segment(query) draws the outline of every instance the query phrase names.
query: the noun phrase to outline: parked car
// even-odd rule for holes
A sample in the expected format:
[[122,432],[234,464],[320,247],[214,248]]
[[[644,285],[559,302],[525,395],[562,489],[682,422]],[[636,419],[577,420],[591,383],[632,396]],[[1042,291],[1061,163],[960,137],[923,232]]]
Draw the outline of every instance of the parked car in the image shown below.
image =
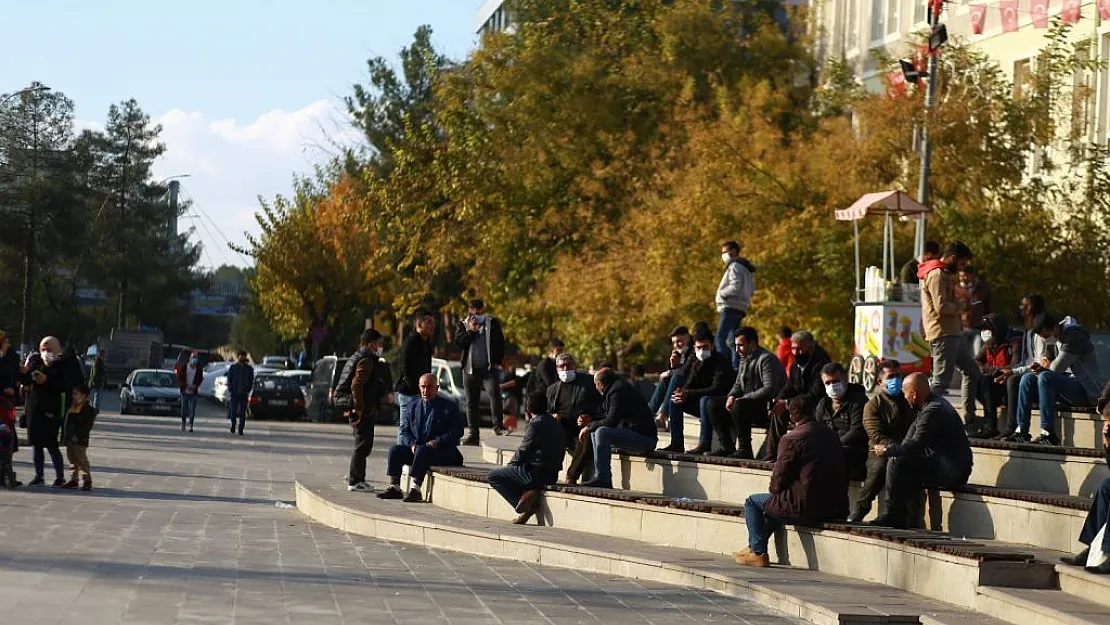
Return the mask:
[[342,420],[342,416],[334,407],[332,403],[332,396],[347,359],[334,356],[325,356],[316,362],[311,372],[308,392],[306,396],[306,408],[310,420],[318,422],[333,422]]
[[294,363],[290,358],[282,356],[269,355],[264,357],[261,363],[261,366],[276,370],[288,370],[293,368]]
[[305,398],[308,397],[310,390],[310,385],[312,374],[310,371],[298,370],[289,370],[285,371],[278,371],[274,374],[295,379],[300,387]]
[[220,376],[225,374],[232,363],[223,361],[208,364],[204,369],[204,376],[201,384],[198,390],[198,396],[215,401],[216,387],[216,383]]
[[252,419],[260,419],[273,418],[291,420],[305,418],[305,400],[299,383],[296,378],[281,375],[275,372],[256,375],[253,387],[248,399],[248,411]]
[[[221,404],[227,404],[230,398],[230,393],[227,382],[227,370],[225,369],[223,373],[219,374],[214,381],[214,386],[213,397],[215,401]],[[273,372],[274,370],[270,368],[257,365],[250,365],[253,367],[255,376],[262,374]]]
[[[465,418],[466,404],[466,395],[462,365],[460,361],[450,361],[433,357],[432,364],[432,373],[436,375],[439,385],[439,396],[448,398],[457,403]],[[482,424],[491,424],[490,411],[490,400],[487,392],[483,386],[479,400]]]
[[120,397],[120,414],[130,414],[140,412],[146,412],[177,415],[180,411],[181,397],[177,378],[173,371],[152,369],[140,369],[132,372],[126,379],[121,388]]

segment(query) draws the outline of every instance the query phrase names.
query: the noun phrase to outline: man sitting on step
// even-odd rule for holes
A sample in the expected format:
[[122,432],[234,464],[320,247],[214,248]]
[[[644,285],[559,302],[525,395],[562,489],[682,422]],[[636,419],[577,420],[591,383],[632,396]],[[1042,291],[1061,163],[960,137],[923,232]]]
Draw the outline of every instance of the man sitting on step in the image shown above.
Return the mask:
[[786,372],[779,358],[760,345],[758,332],[751,325],[739,328],[735,336],[735,350],[739,358],[739,370],[726,401],[727,414],[721,416],[714,425],[723,451],[732,451],[732,457],[749,460],[754,458],[752,443],[752,425],[767,427],[769,407],[786,384]]
[[585,424],[597,417],[601,399],[594,386],[592,377],[577,370],[577,364],[573,355],[564,351],[556,357],[557,381],[545,388],[546,394],[547,408],[564,430],[564,439],[567,453],[571,455],[571,462],[567,472],[566,481],[568,485],[575,485],[584,476],[589,476],[593,471],[593,452],[589,441],[579,442],[578,433]]
[[815,419],[833,430],[840,437],[841,445],[847,463],[849,478],[853,480],[863,480],[866,473],[866,461],[868,453],[868,437],[863,425],[863,411],[868,399],[867,394],[862,385],[847,383],[847,370],[839,363],[829,363],[822,368],[821,377],[826,395],[818,404]]
[[769,567],[768,543],[775,530],[784,522],[813,523],[844,519],[848,512],[848,476],[839,436],[830,429],[814,420],[812,399],[801,395],[788,401],[787,410],[794,427],[781,439],[770,482],[770,492],[750,495],[745,502],[744,517],[748,532],[748,547],[733,554],[736,562],[744,566]]
[[[377,496],[383,499],[402,499],[406,502],[423,502],[421,488],[428,469],[434,466],[459,466],[464,461],[458,447],[463,435],[463,420],[457,404],[449,399],[438,397],[438,380],[434,374],[429,373],[421,376],[418,382],[421,399],[406,404],[407,420],[402,419],[401,443],[391,447],[388,454],[388,473],[391,485]],[[403,494],[400,487],[402,470],[405,465],[410,465],[411,488],[407,494]]]
[[789,426],[790,419],[786,409],[786,401],[792,397],[806,396],[814,407],[825,395],[824,385],[821,380],[820,371],[831,359],[822,347],[817,343],[813,334],[807,331],[797,331],[791,337],[794,362],[789,373],[789,378],[773,407],[765,445],[764,460],[774,461],[777,456],[777,444]]
[[609,367],[602,367],[594,376],[595,387],[602,397],[601,420],[589,422],[580,432],[580,440],[590,440],[593,446],[595,463],[595,478],[582,486],[612,488],[611,451],[613,446],[632,452],[646,452],[656,449],[658,434],[652,414],[647,403],[635,388]]
[[[913,418],[913,413],[902,392],[903,377],[900,363],[893,360],[885,360],[878,364],[878,373],[880,389],[865,405],[863,413],[863,423],[871,447],[902,441]],[[888,461],[888,457],[880,457],[870,452],[866,464],[866,476],[848,522],[862,522],[870,512],[873,502],[884,488]]]
[[962,421],[950,403],[931,392],[928,378],[924,374],[914,373],[905,378],[902,389],[909,406],[918,413],[902,442],[888,445],[877,444],[872,448],[877,456],[889,458],[886,481],[888,508],[887,513],[873,521],[873,525],[904,529],[908,527],[910,519],[919,518],[919,511],[914,510],[911,517],[910,503],[918,502],[922,487],[950,489],[965,485],[970,477],[973,463],[971,447]]
[[[1110,478],[1105,478],[1095,493],[1092,503],[1079,538],[1080,542],[1089,546],[1073,557],[1061,558],[1062,562],[1069,565],[1086,567],[1089,572],[1100,574],[1110,574],[1110,530],[1106,528],[1110,515]],[[1104,421],[1102,433],[1106,462],[1110,466],[1110,405],[1101,412]],[[1101,531],[1102,539],[1096,545],[1095,541]],[[1095,554],[1091,554],[1091,547],[1095,548]]]
[[[688,412],[699,416],[700,423],[699,444],[688,453],[697,454],[710,453],[712,442],[712,413],[723,412],[725,400],[734,373],[729,357],[715,350],[713,337],[707,333],[700,333],[694,337],[694,349],[695,357],[686,367],[683,374],[683,384],[677,387],[673,394],[669,416],[670,445],[661,450],[682,453],[684,449],[684,414]],[[715,455],[724,455],[720,449]]]
[[547,397],[542,393],[533,393],[527,397],[526,410],[528,420],[520,446],[506,467],[493,470],[488,477],[489,484],[519,513],[513,524],[524,524],[541,509],[543,488],[557,483],[564,455],[564,428],[548,411]]

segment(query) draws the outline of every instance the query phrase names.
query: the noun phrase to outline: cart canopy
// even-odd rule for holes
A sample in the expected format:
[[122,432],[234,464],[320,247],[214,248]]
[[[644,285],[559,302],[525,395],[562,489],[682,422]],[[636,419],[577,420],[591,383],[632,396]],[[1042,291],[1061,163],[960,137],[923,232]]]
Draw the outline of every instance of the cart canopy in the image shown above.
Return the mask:
[[930,208],[919,203],[901,191],[886,191],[866,194],[848,208],[835,211],[836,220],[853,221],[861,219],[868,215],[897,216],[895,217],[909,216],[913,217],[926,215],[932,212]]

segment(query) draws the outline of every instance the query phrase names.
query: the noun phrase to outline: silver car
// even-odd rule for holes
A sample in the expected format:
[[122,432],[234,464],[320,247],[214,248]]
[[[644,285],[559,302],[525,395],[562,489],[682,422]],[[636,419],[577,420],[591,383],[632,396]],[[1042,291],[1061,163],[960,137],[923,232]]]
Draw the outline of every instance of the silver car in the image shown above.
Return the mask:
[[172,370],[140,369],[132,372],[121,387],[120,396],[120,414],[144,412],[163,414],[176,414],[180,412],[181,396],[177,376]]

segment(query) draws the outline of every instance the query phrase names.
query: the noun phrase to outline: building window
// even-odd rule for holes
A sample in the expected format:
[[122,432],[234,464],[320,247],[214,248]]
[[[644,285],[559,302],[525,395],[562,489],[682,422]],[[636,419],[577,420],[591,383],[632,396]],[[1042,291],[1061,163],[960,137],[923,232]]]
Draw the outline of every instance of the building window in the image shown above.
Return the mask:
[[928,2],[925,0],[914,0],[914,8],[913,19],[915,24],[927,22],[927,8]]
[[1108,135],[1108,124],[1110,124],[1110,91],[1110,34],[1102,35],[1100,55],[1102,62],[1099,72],[1098,97],[1100,101],[1098,107],[1098,141],[1106,144]]
[[1024,59],[1014,63],[1013,74],[1013,95],[1015,99],[1023,97],[1027,89],[1026,83],[1029,79],[1031,67],[1030,59]]
[[901,0],[887,0],[886,15],[886,29],[885,34],[888,35],[900,34],[900,6]]
[[871,0],[870,33],[870,39],[872,43],[881,43],[885,36],[886,19],[885,12],[886,4],[888,0]]

